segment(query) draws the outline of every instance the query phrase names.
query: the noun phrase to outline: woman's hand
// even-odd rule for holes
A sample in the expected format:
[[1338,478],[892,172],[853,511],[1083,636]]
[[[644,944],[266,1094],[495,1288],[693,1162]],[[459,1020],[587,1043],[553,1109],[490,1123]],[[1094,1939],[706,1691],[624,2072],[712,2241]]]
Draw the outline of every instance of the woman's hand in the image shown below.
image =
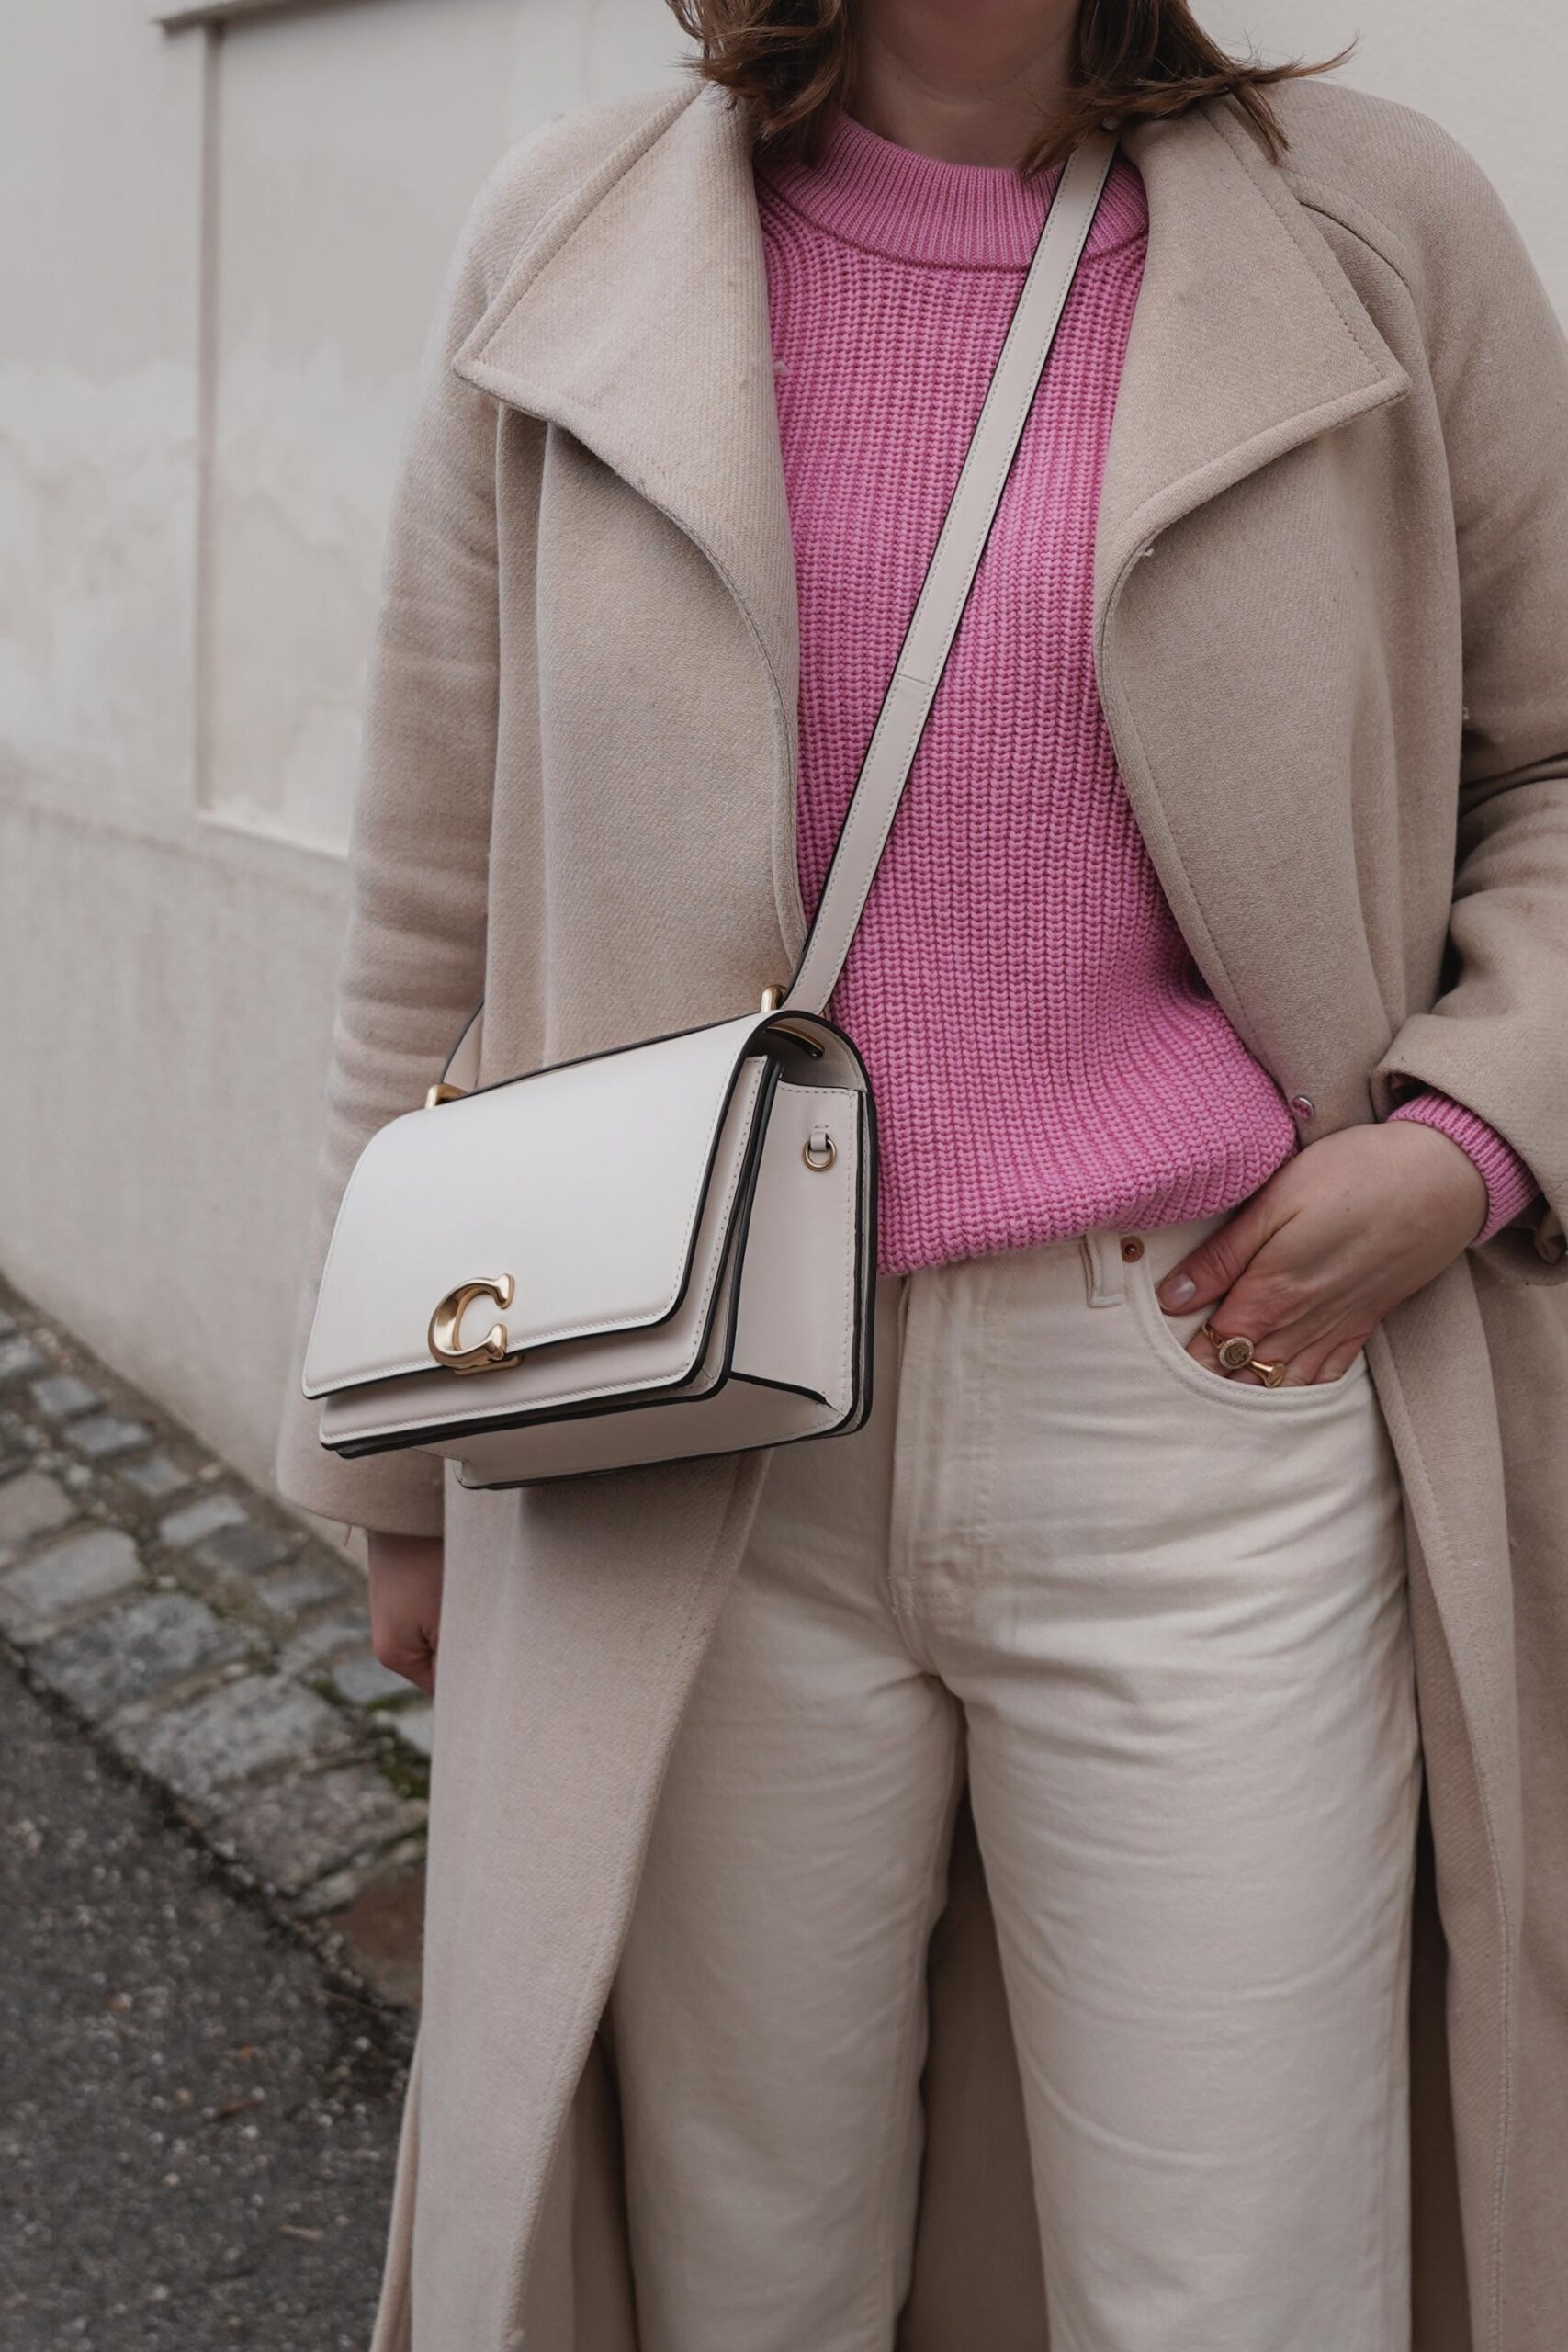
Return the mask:
[[367,1532],[369,1602],[374,1653],[382,1665],[408,1679],[428,1696],[434,1692],[444,1568],[444,1544],[440,1539]]
[[[1244,1334],[1261,1362],[1286,1362],[1285,1385],[1333,1381],[1347,1371],[1373,1329],[1393,1306],[1434,1278],[1475,1238],[1488,1213],[1485,1180],[1462,1148],[1439,1131],[1411,1120],[1346,1129],[1305,1147],[1238,1208],[1228,1223],[1162,1279],[1157,1294],[1168,1313],[1190,1313],[1201,1307],[1222,1338]],[[1199,1331],[1188,1351],[1223,1377],[1213,1343]],[[1231,1376],[1256,1384],[1258,1375],[1244,1371]]]

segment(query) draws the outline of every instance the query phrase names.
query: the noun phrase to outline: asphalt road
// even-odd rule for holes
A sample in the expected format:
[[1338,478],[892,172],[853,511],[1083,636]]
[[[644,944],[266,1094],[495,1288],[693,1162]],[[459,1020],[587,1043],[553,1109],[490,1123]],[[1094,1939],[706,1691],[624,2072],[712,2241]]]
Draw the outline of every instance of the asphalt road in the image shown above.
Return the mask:
[[373,2315],[405,2056],[403,2029],[333,1984],[312,1954],[228,1882],[152,1797],[96,1756],[85,1737],[31,1694],[0,1657],[0,2348],[22,2352],[365,2352]]

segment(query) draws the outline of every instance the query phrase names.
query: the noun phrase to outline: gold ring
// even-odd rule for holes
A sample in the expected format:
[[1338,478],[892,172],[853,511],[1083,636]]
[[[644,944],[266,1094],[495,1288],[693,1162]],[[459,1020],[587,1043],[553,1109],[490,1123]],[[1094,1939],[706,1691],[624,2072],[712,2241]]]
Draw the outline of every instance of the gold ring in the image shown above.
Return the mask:
[[1221,1367],[1228,1374],[1249,1368],[1253,1361],[1253,1342],[1241,1335],[1232,1335],[1223,1339],[1210,1321],[1205,1321],[1201,1329],[1215,1347]]
[[1228,1376],[1244,1370],[1250,1370],[1258,1374],[1262,1385],[1277,1389],[1285,1380],[1287,1366],[1283,1360],[1266,1362],[1255,1357],[1253,1341],[1239,1334],[1223,1338],[1207,1319],[1201,1328],[1215,1347],[1221,1367]]

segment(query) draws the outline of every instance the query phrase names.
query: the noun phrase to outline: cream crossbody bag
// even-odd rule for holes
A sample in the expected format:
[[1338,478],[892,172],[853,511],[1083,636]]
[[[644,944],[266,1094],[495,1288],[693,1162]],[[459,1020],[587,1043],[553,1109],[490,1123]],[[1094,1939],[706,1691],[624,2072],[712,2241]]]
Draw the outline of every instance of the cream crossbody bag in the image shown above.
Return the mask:
[[769,989],[760,1012],[478,1086],[479,1012],[466,1028],[425,1107],[395,1118],[371,1136],[345,1187],[322,1276],[303,1372],[305,1396],[321,1401],[321,1442],[345,1459],[411,1447],[455,1457],[466,1487],[505,1487],[847,1432],[870,1410],[876,1184],[875,1114],[867,1075],[852,1043],[824,1016],[878,865],[1111,168],[1115,141],[1100,136],[1078,147],[1066,167],[1013,317],[863,764],[801,959],[787,989]]

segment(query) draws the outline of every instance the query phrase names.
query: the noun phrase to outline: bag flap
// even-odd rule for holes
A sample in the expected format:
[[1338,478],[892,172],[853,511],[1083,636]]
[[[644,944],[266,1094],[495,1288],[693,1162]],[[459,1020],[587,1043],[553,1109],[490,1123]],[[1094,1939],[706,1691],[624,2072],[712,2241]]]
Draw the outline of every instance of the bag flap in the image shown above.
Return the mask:
[[367,1143],[345,1188],[321,1284],[302,1381],[308,1396],[446,1366],[431,1348],[432,1319],[444,1302],[458,1302],[454,1344],[471,1349],[502,1325],[508,1353],[597,1334],[649,1328],[674,1313],[691,1278],[697,1228],[722,1126],[739,1090],[754,1107],[769,1059],[766,1046],[747,1051],[763,1023],[752,1015],[552,1068],[392,1120]]

